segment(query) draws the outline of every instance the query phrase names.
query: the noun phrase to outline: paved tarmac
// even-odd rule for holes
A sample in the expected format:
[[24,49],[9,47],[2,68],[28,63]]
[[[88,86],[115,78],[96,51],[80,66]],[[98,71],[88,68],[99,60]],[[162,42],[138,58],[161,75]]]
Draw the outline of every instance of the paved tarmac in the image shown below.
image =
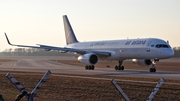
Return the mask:
[[117,71],[113,69],[115,68],[100,68],[96,67],[95,70],[84,70],[86,69],[82,66],[79,66],[69,65],[61,63],[54,62],[49,60],[54,59],[60,60],[58,59],[72,59],[74,58],[64,57],[0,57],[2,58],[16,59],[19,61],[13,62],[5,62],[0,65],[0,70],[6,70],[17,71],[36,72],[46,72],[47,70],[51,70],[52,73],[78,74],[98,75],[113,76],[119,76],[134,77],[153,78],[159,78],[172,79],[176,79],[180,80],[180,72],[176,72],[158,71],[158,69],[156,73],[150,73],[149,71],[130,69],[126,69],[123,71]]

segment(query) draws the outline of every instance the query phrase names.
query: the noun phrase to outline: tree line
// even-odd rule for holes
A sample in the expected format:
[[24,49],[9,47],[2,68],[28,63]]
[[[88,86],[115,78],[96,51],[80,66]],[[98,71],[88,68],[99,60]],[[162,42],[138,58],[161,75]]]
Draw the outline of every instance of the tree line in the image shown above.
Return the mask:
[[174,56],[172,57],[180,58],[180,47],[175,47],[173,48],[174,52]]
[[[2,53],[1,51],[0,56],[66,56],[68,55],[73,56],[73,54],[69,54],[61,53],[57,51],[53,50],[55,51],[51,50],[52,51],[46,51],[42,49],[32,48],[17,48],[13,49],[11,48],[9,49],[5,49]],[[175,47],[173,48],[174,52],[174,56],[172,57],[180,58],[180,47]]]
[[5,49],[2,53],[1,51],[0,56],[67,56],[68,55],[72,56],[74,55],[70,54],[61,53],[57,51],[52,51],[54,50],[50,51],[46,51],[42,49],[32,48],[17,48],[13,49],[12,48],[8,49]]

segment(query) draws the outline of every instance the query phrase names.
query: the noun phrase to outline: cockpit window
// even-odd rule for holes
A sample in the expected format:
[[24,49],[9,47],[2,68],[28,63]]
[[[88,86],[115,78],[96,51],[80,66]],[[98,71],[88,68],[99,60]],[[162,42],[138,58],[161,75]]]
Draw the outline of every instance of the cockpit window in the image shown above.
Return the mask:
[[158,44],[154,47],[159,48],[170,48],[170,46],[165,44]]

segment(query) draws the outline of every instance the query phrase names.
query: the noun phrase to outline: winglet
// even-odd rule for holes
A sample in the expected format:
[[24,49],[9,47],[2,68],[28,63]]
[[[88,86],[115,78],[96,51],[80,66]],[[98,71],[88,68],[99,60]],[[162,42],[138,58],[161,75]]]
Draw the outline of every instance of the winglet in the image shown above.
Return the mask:
[[14,45],[12,44],[11,44],[6,34],[7,33],[4,33],[6,38],[9,45]]
[[33,46],[23,45],[11,44],[8,38],[6,33],[4,33],[7,40],[8,44],[12,46],[24,47],[37,48],[41,48],[38,46]]

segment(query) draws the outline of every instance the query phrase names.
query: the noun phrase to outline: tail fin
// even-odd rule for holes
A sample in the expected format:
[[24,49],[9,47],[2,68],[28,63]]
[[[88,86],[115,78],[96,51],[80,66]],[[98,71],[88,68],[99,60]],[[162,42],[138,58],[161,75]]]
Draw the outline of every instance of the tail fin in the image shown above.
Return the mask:
[[77,40],[73,30],[69,21],[67,15],[63,15],[64,29],[65,30],[66,42],[67,46],[69,44],[76,43],[79,41]]

